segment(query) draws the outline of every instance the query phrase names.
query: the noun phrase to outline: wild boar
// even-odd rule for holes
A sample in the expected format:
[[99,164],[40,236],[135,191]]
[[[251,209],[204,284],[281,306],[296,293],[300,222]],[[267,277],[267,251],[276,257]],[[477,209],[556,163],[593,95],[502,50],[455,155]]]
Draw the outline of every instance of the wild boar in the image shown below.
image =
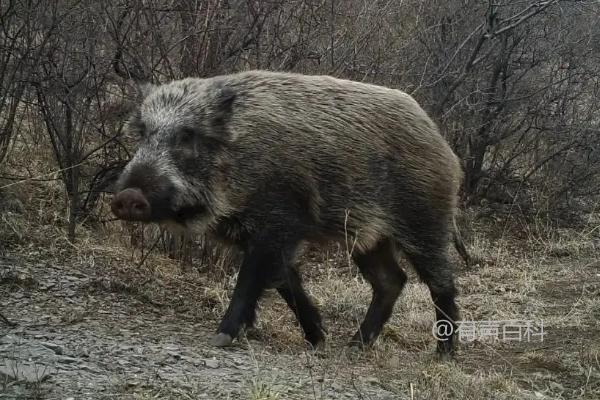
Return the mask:
[[129,126],[140,136],[139,148],[121,174],[111,206],[119,219],[161,223],[211,235],[241,248],[244,255],[231,301],[212,344],[228,346],[244,326],[253,325],[257,302],[265,289],[275,287],[296,315],[307,341],[315,347],[325,339],[322,321],[318,311],[303,288],[295,263],[299,246],[305,242],[322,243],[352,240],[354,260],[365,279],[372,285],[373,296],[367,314],[350,343],[360,346],[370,344],[377,338],[408,278],[396,260],[401,251],[429,288],[436,310],[436,323],[446,329],[438,341],[438,352],[449,355],[453,350],[453,332],[458,315],[455,284],[447,253],[462,176],[461,164],[433,122],[412,97],[399,90],[330,77],[260,71],[251,71],[205,79],[189,78],[158,86],[148,85]]

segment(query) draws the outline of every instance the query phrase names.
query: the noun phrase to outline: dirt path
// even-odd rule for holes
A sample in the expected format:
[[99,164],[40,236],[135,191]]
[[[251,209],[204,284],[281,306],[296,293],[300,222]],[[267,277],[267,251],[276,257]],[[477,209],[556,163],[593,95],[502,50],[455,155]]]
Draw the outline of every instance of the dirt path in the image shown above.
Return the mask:
[[[600,262],[595,252],[563,245],[569,252],[549,250],[519,254],[518,249],[504,248],[504,255],[458,273],[463,319],[477,321],[524,319],[543,320],[547,334],[543,342],[477,342],[462,344],[455,363],[436,362],[431,327],[433,312],[428,291],[412,275],[394,314],[374,349],[363,353],[348,353],[345,342],[356,328],[357,318],[364,314],[371,293],[367,283],[354,279],[351,274],[314,261],[306,269],[308,288],[318,302],[330,333],[326,350],[320,354],[306,351],[290,311],[277,296],[267,297],[259,315],[258,333],[228,349],[217,349],[208,344],[231,287],[231,276],[215,277],[213,271],[178,272],[160,260],[150,260],[143,269],[122,260],[128,255],[110,253],[102,246],[79,252],[49,250],[41,256],[36,248],[0,260],[0,313],[18,325],[11,327],[0,319],[0,398],[77,399],[238,399],[261,400],[288,399],[537,399],[597,399],[600,394]],[[484,254],[499,254],[488,247]]]
[[1,294],[2,313],[18,326],[10,328],[2,326],[0,341],[0,373],[2,382],[0,398],[8,397],[61,399],[142,398],[157,396],[161,398],[208,398],[212,399],[261,398],[293,398],[349,398],[396,399],[399,395],[382,387],[376,376],[351,377],[347,380],[327,377],[327,368],[318,357],[278,354],[272,354],[260,342],[251,341],[227,350],[213,348],[208,343],[210,332],[205,324],[187,320],[186,315],[156,307],[110,289],[110,281],[98,277],[98,271],[86,271],[70,267],[39,264],[20,264],[10,260],[3,260],[0,269],[5,271]]

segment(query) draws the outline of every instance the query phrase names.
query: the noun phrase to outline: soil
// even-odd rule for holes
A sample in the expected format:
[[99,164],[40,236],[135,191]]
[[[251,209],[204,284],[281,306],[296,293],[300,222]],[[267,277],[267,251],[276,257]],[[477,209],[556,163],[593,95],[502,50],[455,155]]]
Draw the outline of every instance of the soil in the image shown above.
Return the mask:
[[[394,315],[374,349],[357,353],[347,349],[345,342],[357,325],[350,315],[365,313],[368,284],[329,274],[323,265],[310,266],[313,276],[308,279],[309,290],[318,297],[330,331],[327,348],[320,352],[307,351],[286,305],[269,295],[256,331],[250,332],[231,347],[223,350],[209,345],[232,282],[214,288],[219,279],[193,271],[164,274],[128,263],[115,256],[74,255],[54,247],[55,258],[37,252],[12,252],[0,258],[0,312],[7,320],[0,319],[0,398],[79,399],[308,399],[572,399],[596,399],[600,392],[600,334],[599,323],[600,267],[596,253],[557,258],[496,260],[459,271],[460,303],[465,320],[497,320],[514,318],[543,319],[547,334],[542,343],[472,343],[463,345],[455,361],[443,362],[436,360],[430,322],[432,312],[427,290],[413,278],[407,286]],[[159,264],[156,260],[148,259],[146,264]]]
[[251,398],[259,396],[261,390],[278,394],[280,398],[300,399],[311,398],[348,398],[397,399],[397,394],[384,389],[375,374],[357,377],[352,375],[331,377],[313,371],[323,368],[323,361],[313,354],[285,354],[271,350],[258,340],[245,340],[228,349],[211,347],[209,343],[215,325],[214,321],[199,321],[187,314],[159,305],[149,304],[148,299],[133,295],[97,270],[41,263],[26,263],[3,259],[0,265],[0,271],[4,270],[0,295],[3,315],[15,326],[0,323],[0,381],[4,378],[4,391],[0,390],[0,398],[91,399],[126,398],[199,398],[222,399]]

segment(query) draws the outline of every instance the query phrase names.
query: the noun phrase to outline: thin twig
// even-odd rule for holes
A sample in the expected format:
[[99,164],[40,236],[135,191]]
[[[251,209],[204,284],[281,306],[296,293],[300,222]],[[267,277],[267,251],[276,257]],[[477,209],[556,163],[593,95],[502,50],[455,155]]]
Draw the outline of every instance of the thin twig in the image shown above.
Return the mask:
[[80,163],[73,165],[47,173],[39,175],[35,177],[29,178],[15,182],[9,184],[4,186],[0,186],[0,190],[3,189],[17,185],[23,183],[31,181],[38,181],[43,177],[51,175],[75,168],[84,164],[86,162],[80,162]]

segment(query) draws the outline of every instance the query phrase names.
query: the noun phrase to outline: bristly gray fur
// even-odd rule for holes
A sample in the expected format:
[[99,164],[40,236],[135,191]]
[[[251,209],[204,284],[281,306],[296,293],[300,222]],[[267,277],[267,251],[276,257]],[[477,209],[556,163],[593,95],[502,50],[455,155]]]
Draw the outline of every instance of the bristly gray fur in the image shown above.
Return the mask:
[[[148,88],[137,117],[146,132],[146,138],[125,173],[136,165],[151,163],[160,174],[168,176],[177,189],[173,194],[174,206],[202,200],[208,209],[211,223],[243,208],[255,192],[265,190],[276,176],[287,177],[294,189],[307,196],[306,204],[314,223],[312,237],[339,239],[352,235],[359,249],[368,249],[384,237],[397,237],[408,249],[421,248],[420,238],[410,237],[410,223],[403,217],[409,212],[429,213],[432,218],[452,221],[462,174],[458,160],[429,117],[409,95],[398,90],[324,76],[307,76],[298,74],[252,71],[205,79],[190,78]],[[222,142],[212,155],[210,179],[179,171],[169,150],[175,142],[174,138],[182,128],[193,128],[202,139]],[[234,99],[228,111],[220,110],[223,92]],[[199,148],[193,148],[188,155],[194,157]]]

